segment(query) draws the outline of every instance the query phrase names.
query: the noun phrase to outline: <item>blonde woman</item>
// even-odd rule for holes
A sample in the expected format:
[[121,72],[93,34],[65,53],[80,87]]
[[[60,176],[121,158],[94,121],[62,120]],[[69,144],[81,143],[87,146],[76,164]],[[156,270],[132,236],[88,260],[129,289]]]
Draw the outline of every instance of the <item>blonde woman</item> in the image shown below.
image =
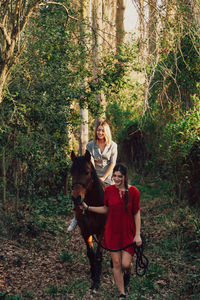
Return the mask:
[[[110,185],[113,184],[112,178],[112,173],[116,163],[118,151],[117,150],[117,144],[112,140],[112,136],[110,128],[107,122],[103,121],[98,123],[95,129],[95,135],[94,140],[91,141],[87,143],[86,149],[90,152],[91,156],[91,160],[96,170],[98,176],[106,185]],[[77,225],[77,221],[75,217],[74,217],[71,222],[68,228],[68,231],[72,231],[76,226]]]
[[86,148],[90,153],[92,157],[92,161],[97,173],[98,177],[108,185],[113,184],[113,182],[111,178],[113,169],[116,163],[117,157],[117,145],[113,140],[112,142],[112,137],[109,125],[106,121],[102,122],[99,122],[96,127],[95,130],[95,135],[94,140],[90,141],[87,145]]

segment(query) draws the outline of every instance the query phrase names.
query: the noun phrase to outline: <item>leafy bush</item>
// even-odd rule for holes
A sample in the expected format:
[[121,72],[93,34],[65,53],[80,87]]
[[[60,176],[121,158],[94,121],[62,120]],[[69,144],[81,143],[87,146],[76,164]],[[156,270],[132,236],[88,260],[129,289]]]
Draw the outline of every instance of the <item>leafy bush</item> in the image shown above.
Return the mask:
[[60,258],[62,263],[69,262],[67,263],[71,263],[73,260],[74,254],[67,251],[68,250],[63,250],[60,254]]

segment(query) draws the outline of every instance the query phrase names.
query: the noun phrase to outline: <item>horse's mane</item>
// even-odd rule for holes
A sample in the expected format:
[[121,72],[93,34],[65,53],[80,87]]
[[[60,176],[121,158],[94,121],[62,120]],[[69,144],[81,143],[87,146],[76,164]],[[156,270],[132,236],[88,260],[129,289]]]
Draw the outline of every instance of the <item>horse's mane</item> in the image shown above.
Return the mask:
[[97,190],[97,192],[101,199],[104,199],[104,185],[102,181],[101,181],[97,175],[96,171],[92,163],[91,162],[92,170],[92,178],[94,182],[96,190]]
[[72,174],[76,172],[80,173],[84,171],[86,166],[86,162],[84,156],[80,156],[76,158],[72,164],[70,171]]

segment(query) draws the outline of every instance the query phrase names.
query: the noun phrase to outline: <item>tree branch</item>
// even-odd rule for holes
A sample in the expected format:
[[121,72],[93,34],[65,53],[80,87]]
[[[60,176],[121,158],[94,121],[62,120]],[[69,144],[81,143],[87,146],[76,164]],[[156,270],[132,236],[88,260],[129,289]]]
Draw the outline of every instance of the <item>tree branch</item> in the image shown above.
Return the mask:
[[68,10],[66,6],[62,3],[51,1],[47,1],[49,2],[41,3],[40,2],[39,6],[45,6],[49,4],[58,5],[62,6],[65,10],[67,14],[67,21],[69,18],[77,21],[81,21],[80,20],[71,16],[70,15]]
[[11,38],[10,38],[4,25],[2,24],[0,24],[0,29],[2,32],[9,46],[11,45]]

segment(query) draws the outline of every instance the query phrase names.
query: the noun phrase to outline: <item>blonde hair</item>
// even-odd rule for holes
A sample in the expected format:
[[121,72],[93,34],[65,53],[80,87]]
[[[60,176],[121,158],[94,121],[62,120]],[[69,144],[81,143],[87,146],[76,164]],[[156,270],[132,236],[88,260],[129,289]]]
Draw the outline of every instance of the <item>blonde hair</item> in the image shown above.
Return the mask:
[[110,128],[107,122],[105,121],[101,121],[103,122],[99,122],[96,127],[95,130],[95,143],[98,140],[97,133],[98,128],[101,126],[104,128],[105,136],[105,141],[107,145],[110,145],[112,141],[112,136]]

